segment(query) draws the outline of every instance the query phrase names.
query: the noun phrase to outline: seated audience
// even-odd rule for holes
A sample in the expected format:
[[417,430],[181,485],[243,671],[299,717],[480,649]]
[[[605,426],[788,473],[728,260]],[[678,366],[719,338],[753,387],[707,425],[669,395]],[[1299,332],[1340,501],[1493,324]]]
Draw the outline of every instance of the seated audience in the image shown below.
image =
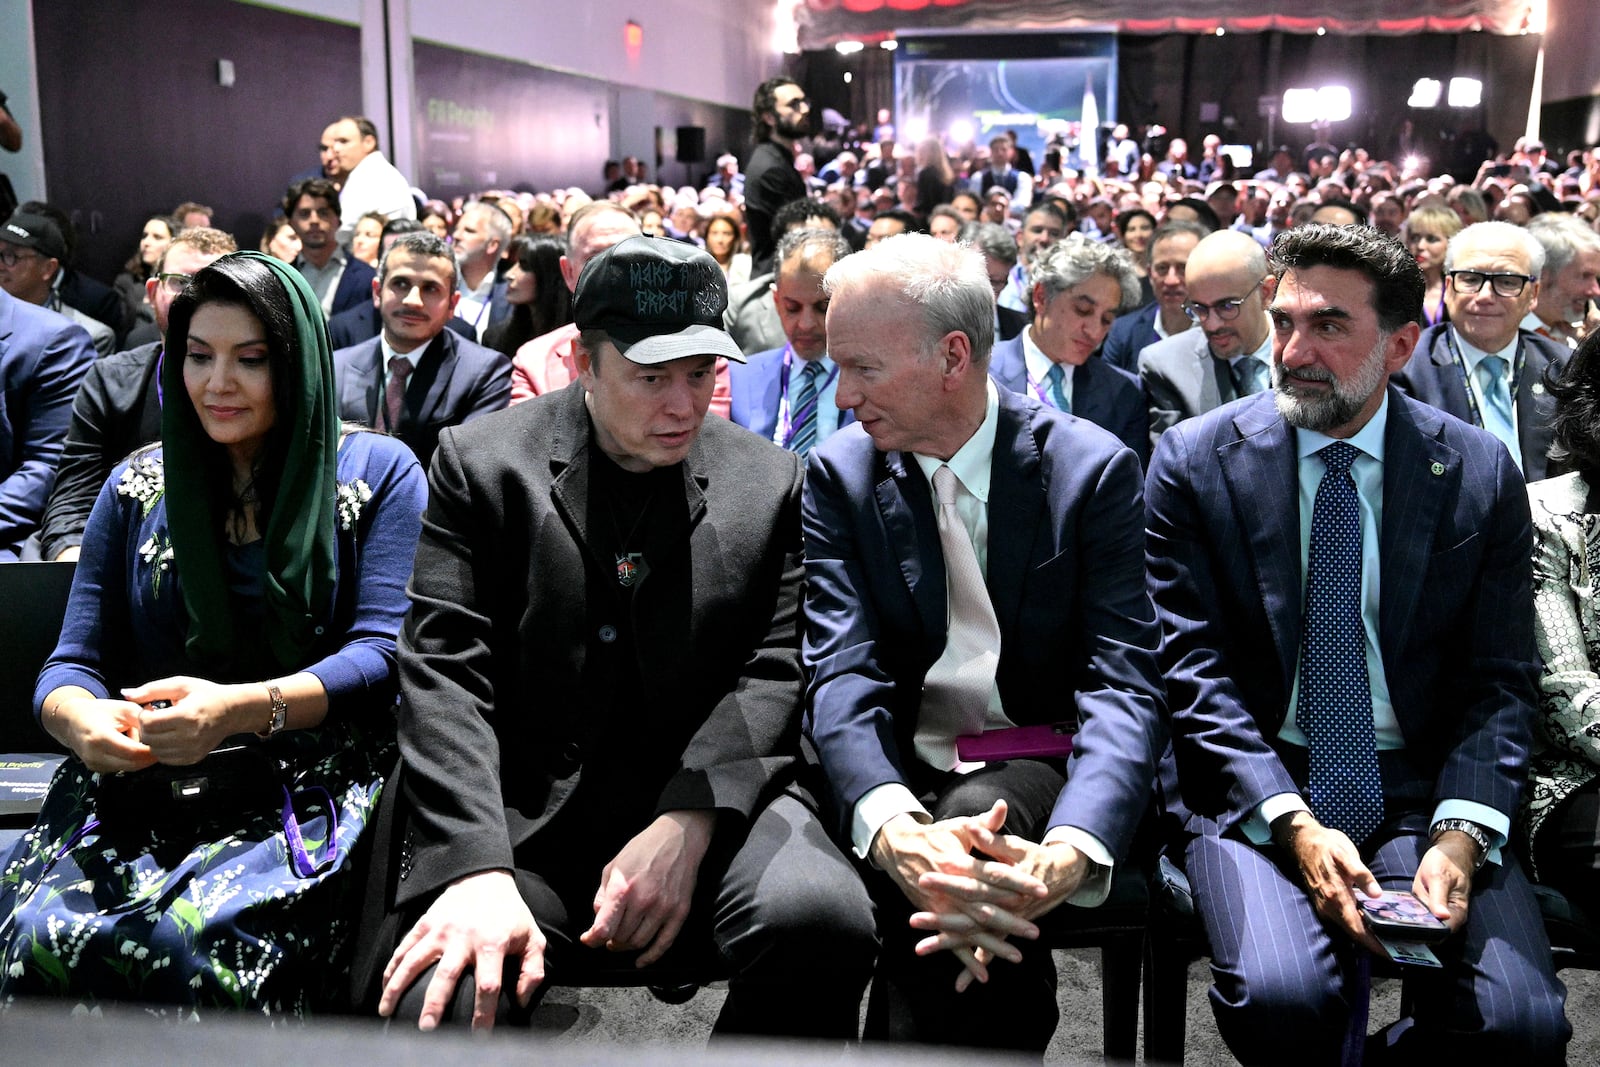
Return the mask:
[[1423,273],[1426,285],[1424,304],[1424,326],[1431,326],[1448,320],[1448,311],[1445,296],[1445,260],[1449,242],[1463,227],[1455,212],[1435,201],[1419,205],[1408,215],[1402,229],[1403,242]]
[[1531,482],[1546,477],[1554,402],[1542,384],[1548,370],[1557,375],[1567,356],[1566,347],[1521,327],[1536,300],[1545,257],[1544,247],[1524,229],[1505,222],[1487,222],[1466,227],[1448,242],[1444,267],[1448,321],[1424,329],[1409,362],[1394,376],[1396,385],[1415,398],[1490,432],[1506,446],[1514,462]]
[[83,377],[71,406],[71,419],[40,531],[41,555],[46,560],[76,560],[90,512],[113,468],[133,451],[158,440],[161,432],[160,367],[171,305],[203,267],[237,248],[231,237],[213,228],[193,227],[180,231],[157,264],[154,276],[146,281],[146,293],[154,314],[155,339],[95,362]]
[[1033,396],[1043,404],[1088,421],[1111,433],[1140,457],[1141,469],[1149,455],[1148,415],[1138,377],[1103,360],[1093,358],[1119,310],[1137,300],[1137,280],[1129,254],[1074,233],[1036,257],[1031,275],[1034,314],[1030,325],[1015,338],[995,344],[988,371],[997,382],[1008,390]]
[[153,313],[145,293],[147,283],[177,231],[177,226],[169,216],[155,215],[146,220],[137,250],[118,275],[113,286],[123,303],[123,321],[131,327],[134,323],[153,321]]
[[1573,349],[1600,324],[1600,314],[1595,300],[1600,297],[1600,235],[1587,223],[1571,215],[1552,212],[1539,215],[1527,224],[1526,229],[1541,245],[1546,252],[1537,298],[1529,316],[1524,319],[1523,327]]
[[[306,1014],[337,1004],[354,929],[351,865],[384,775],[393,762],[394,638],[406,608],[404,585],[426,495],[423,473],[406,448],[376,433],[343,433],[336,413],[330,357],[315,297],[292,266],[246,251],[204,268],[170,309],[161,446],[135,453],[103,487],[86,535],[59,644],[41,674],[33,697],[40,724],[73,754],[53,781],[33,832],[22,840],[0,882],[0,997],[65,996],[86,1005],[133,999],[176,1007],[241,1009],[256,1014]],[[184,802],[174,784],[199,776],[211,783],[201,800]]]
[[[620,970],[647,976],[656,962],[732,972],[715,1033],[850,1040],[876,950],[866,893],[807,805],[786,790],[800,765],[800,460],[708,412],[717,358],[744,359],[721,327],[726,282],[711,257],[687,244],[635,235],[597,252],[580,273],[576,294],[579,382],[441,436],[410,591],[415,605],[402,638],[401,783],[382,800],[395,837],[376,843],[378,906],[368,916],[354,982],[380,1014],[425,1029],[523,1023],[550,985]],[[662,298],[648,313],[638,310],[641,291]]]
[[371,267],[350,255],[337,240],[339,190],[330,180],[311,177],[288,187],[282,205],[285,215],[300,241],[301,251],[293,263],[317,295],[325,316],[333,316],[368,300],[375,273]]
[[571,294],[561,274],[560,263],[567,246],[562,238],[544,235],[537,237],[518,236],[510,242],[511,265],[506,272],[505,300],[512,310],[509,315],[488,328],[484,337],[484,345],[510,358],[525,343],[571,321]]
[[410,447],[426,470],[442,430],[505,408],[510,400],[510,365],[501,355],[445,328],[460,298],[450,247],[426,231],[399,236],[382,260],[374,292],[383,326],[378,337],[332,353],[339,417],[389,432]]
[[1384,890],[1409,890],[1450,930],[1432,949],[1441,968],[1408,967],[1411,1014],[1366,1041],[1371,1060],[1411,1064],[1428,1057],[1560,1064],[1570,1032],[1537,904],[1507,838],[1524,779],[1534,708],[1529,514],[1518,471],[1495,439],[1386,386],[1416,345],[1423,290],[1422,273],[1398,243],[1366,228],[1307,225],[1273,243],[1273,389],[1180,424],[1157,443],[1146,488],[1147,569],[1164,635],[1160,663],[1167,679],[1176,777],[1161,789],[1183,830],[1174,851],[1186,870],[1212,953],[1211,1003],[1223,1040],[1243,1063],[1345,1063],[1353,1013],[1365,1003],[1363,956],[1388,957],[1357,905]]
[[[840,260],[828,273],[830,355],[841,367],[836,402],[858,419],[812,454],[805,483],[807,723],[834,798],[837,826],[851,844],[875,901],[884,948],[868,1015],[868,1037],[1043,1052],[1058,1015],[1051,951],[1034,943],[1061,904],[1101,904],[1150,798],[1164,702],[1156,665],[1157,627],[1143,579],[1139,465],[1134,454],[1098,428],[996,385],[986,372],[992,343],[991,291],[978,253],[914,233]],[[1071,749],[1025,757],[1014,727],[1044,728],[1063,720],[1077,733]],[[970,742],[987,742],[988,755],[963,754]]]
[[[1017,244],[1009,229],[999,224],[986,222],[968,222],[959,235],[960,242],[976,249],[983,255],[986,272],[996,299],[1007,286],[1011,272],[1017,261]],[[1027,313],[1002,306],[997,302],[995,306],[995,335],[1000,340],[1009,340],[1019,334],[1029,321]]]
[[349,251],[353,257],[376,269],[380,256],[380,241],[385,227],[390,220],[381,213],[369,211],[360,217],[350,238]]
[[1557,453],[1570,473],[1529,484],[1534,536],[1533,570],[1534,634],[1542,664],[1529,782],[1523,806],[1528,845],[1528,865],[1534,880],[1556,887],[1584,909],[1600,898],[1600,726],[1600,623],[1594,548],[1600,503],[1591,487],[1600,485],[1600,335],[1590,335],[1550,387],[1556,398],[1553,435]]
[[112,327],[63,301],[59,287],[64,267],[70,257],[70,241],[56,219],[19,208],[0,228],[0,288],[17,300],[46,309],[59,315],[88,332],[94,350],[100,355],[108,355],[114,349],[115,337]]
[[719,214],[710,218],[706,225],[705,236],[705,248],[723,270],[730,288],[748,281],[750,277],[751,259],[741,235],[738,221],[732,214]]
[[1175,220],[1164,223],[1155,230],[1150,238],[1148,279],[1153,289],[1154,299],[1135,310],[1120,316],[1113,324],[1102,346],[1101,355],[1108,362],[1131,373],[1137,373],[1140,353],[1149,346],[1190,329],[1193,323],[1184,309],[1188,296],[1186,273],[1188,260],[1195,247],[1210,231],[1195,223]]
[[284,262],[292,263],[299,257],[301,250],[301,243],[298,235],[286,218],[279,216],[270,221],[264,230],[258,250]]

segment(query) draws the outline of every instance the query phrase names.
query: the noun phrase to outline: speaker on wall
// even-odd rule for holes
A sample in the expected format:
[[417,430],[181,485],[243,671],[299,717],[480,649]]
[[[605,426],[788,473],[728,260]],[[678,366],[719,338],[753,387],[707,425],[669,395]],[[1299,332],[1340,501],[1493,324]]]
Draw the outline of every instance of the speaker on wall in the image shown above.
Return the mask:
[[680,163],[697,163],[704,162],[706,157],[706,129],[700,126],[681,126],[676,129],[677,150],[676,161]]

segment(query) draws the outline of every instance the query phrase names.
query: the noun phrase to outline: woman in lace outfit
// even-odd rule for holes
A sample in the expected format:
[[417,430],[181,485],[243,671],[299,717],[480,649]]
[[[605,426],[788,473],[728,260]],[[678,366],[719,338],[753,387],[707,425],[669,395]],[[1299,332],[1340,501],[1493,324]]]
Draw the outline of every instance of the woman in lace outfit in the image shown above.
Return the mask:
[[1533,567],[1536,639],[1544,665],[1540,681],[1541,703],[1525,810],[1531,864],[1536,878],[1591,906],[1600,895],[1600,605],[1595,584],[1600,580],[1600,424],[1600,337],[1598,333],[1579,346],[1561,379],[1550,386],[1557,399],[1554,434],[1557,449],[1573,472],[1529,485],[1535,540]]

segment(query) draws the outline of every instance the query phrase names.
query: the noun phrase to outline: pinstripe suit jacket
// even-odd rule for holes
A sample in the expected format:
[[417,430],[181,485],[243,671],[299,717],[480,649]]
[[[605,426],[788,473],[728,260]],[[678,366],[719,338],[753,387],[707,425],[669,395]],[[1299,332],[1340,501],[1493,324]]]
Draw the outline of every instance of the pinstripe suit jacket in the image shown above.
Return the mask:
[[[1266,392],[1231,404],[1167,431],[1155,450],[1146,490],[1148,574],[1163,633],[1162,666],[1167,679],[1177,775],[1183,803],[1177,814],[1213,818],[1226,833],[1272,794],[1299,790],[1271,747],[1286,714],[1302,641],[1304,564],[1299,533],[1298,475],[1293,433]],[[1432,797],[1471,800],[1511,815],[1525,779],[1534,710],[1537,661],[1532,632],[1530,512],[1522,477],[1496,438],[1389,388],[1385,447],[1378,640],[1390,693],[1411,762],[1432,787]]]

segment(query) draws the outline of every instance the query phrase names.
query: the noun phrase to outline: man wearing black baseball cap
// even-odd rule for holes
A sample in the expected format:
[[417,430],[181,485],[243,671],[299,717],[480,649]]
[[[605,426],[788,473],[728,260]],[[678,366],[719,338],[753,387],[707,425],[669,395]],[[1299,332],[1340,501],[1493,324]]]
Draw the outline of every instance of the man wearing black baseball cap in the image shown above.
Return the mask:
[[386,792],[375,870],[358,952],[354,992],[380,1012],[431,1029],[447,1021],[478,1028],[525,1019],[547,982],[580,984],[609,969],[673,975],[672,982],[730,976],[717,1033],[848,1039],[855,1035],[860,1001],[877,950],[870,903],[850,865],[832,845],[799,786],[801,473],[798,457],[723,419],[706,420],[718,356],[744,360],[720,324],[728,298],[722,272],[705,252],[678,242],[639,235],[589,260],[576,286],[577,382],[442,434],[432,463],[430,500],[410,588],[414,606],[400,642],[402,775]]
[[110,354],[115,346],[115,333],[109,326],[61,301],[56,281],[69,258],[68,243],[59,226],[48,217],[19,209],[0,225],[0,288],[20,300],[57,312],[88,331],[96,351],[102,356]]

